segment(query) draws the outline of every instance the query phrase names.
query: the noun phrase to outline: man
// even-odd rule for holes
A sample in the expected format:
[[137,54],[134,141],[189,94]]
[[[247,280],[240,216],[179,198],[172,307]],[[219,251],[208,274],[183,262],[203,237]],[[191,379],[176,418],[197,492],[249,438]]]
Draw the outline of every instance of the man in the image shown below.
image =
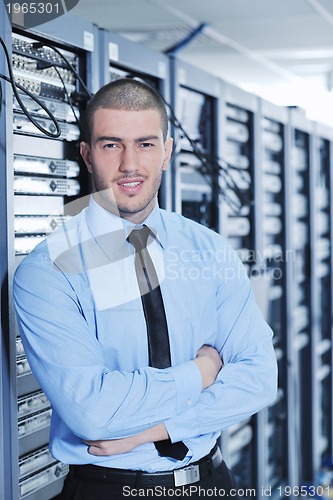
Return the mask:
[[[136,80],[120,79],[103,87],[88,104],[84,125],[85,137],[81,145],[81,154],[92,177],[93,193],[88,207],[41,243],[23,262],[16,272],[14,290],[20,329],[29,363],[53,407],[50,441],[50,450],[58,460],[72,465],[60,499],[116,499],[128,496],[188,496],[199,498],[207,489],[216,488],[237,498],[234,479],[222,459],[216,442],[222,430],[256,412],[274,400],[276,393],[276,366],[270,330],[258,309],[248,280],[241,263],[221,236],[179,215],[159,210],[156,199],[163,171],[167,169],[172,149],[172,139],[167,137],[167,114],[161,97],[150,87]],[[153,311],[155,292],[161,296],[157,311]],[[147,238],[137,246],[143,231]],[[167,328],[166,336],[153,339]],[[151,314],[155,317],[155,327],[151,325]]]

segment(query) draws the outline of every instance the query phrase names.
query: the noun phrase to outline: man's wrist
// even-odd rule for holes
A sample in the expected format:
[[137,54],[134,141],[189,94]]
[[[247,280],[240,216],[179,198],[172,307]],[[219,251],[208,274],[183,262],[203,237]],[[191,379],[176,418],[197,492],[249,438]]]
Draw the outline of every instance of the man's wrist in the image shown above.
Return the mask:
[[161,441],[169,438],[168,433],[164,424],[165,423],[160,423],[134,436],[133,437],[136,444],[137,442],[136,446],[150,442],[152,442]]

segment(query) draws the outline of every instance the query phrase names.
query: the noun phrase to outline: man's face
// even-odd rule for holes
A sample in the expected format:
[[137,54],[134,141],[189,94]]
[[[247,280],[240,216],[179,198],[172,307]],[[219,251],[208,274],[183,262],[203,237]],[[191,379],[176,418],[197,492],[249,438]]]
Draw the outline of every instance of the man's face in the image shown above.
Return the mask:
[[81,154],[92,176],[94,197],[98,203],[106,209],[134,223],[141,223],[153,209],[160,184],[163,170],[167,169],[172,150],[172,139],[163,140],[160,114],[155,110],[133,111],[117,110],[100,108],[94,113],[91,140],[91,144],[81,142]]

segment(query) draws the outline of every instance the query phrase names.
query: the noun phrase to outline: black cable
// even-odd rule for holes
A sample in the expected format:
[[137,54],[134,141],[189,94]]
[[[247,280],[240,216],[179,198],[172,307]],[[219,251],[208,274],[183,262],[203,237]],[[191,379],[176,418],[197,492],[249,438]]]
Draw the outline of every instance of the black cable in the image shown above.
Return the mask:
[[[198,149],[196,142],[191,139],[174,113],[170,105],[163,99],[171,114],[169,117],[174,125],[184,134],[184,136],[189,142],[192,148],[194,154],[200,162],[202,166],[199,171],[202,175],[209,180],[212,188],[217,187],[218,193],[223,196],[226,201],[228,201],[228,197],[226,193],[222,191],[220,185],[215,183],[212,184],[212,179],[210,172],[216,173],[216,166],[218,171],[223,173],[224,178],[227,182],[227,187],[233,189],[240,202],[240,206],[236,205],[235,208],[240,209],[243,204],[240,198],[243,198],[242,193],[238,188],[235,182],[231,177],[227,169],[219,165],[217,157],[212,155],[206,155]],[[234,204],[234,201],[229,199],[230,204]],[[227,167],[228,165],[227,161],[223,160]]]
[[[163,99],[165,104],[171,113],[169,117],[174,126],[180,130],[184,135],[184,136],[189,142],[194,154],[200,162],[202,166],[198,170],[201,174],[209,183],[213,190],[215,189],[218,193],[235,212],[239,212],[241,208],[249,204],[249,196],[245,195],[244,191],[239,188],[228,170],[229,163],[222,159],[222,162],[227,166],[225,167],[220,165],[220,159],[212,155],[207,155],[200,151],[199,150],[196,143],[191,139],[174,113],[172,107]],[[216,172],[224,176],[223,177],[226,183],[226,187],[233,191],[239,201],[238,205],[221,187],[218,182],[214,182],[211,172],[214,174]],[[233,169],[243,173],[239,168],[232,166]]]
[[[236,182],[231,174],[232,171],[236,171],[240,174],[240,178],[246,182],[249,180],[244,176],[245,171],[237,166],[230,163],[218,156],[206,155],[203,153],[201,153],[203,157],[207,157],[208,159],[213,161],[217,163],[218,167],[223,173],[224,178],[226,181],[228,177],[227,187],[233,190],[238,198],[240,202],[240,206],[236,205],[239,211],[243,207],[251,204],[251,196],[253,200],[254,193],[252,185],[253,184],[249,183],[249,187],[246,191],[238,186]],[[219,165],[221,161],[222,165]]]
[[[55,134],[46,129],[37,122],[33,118],[22,102],[20,98],[17,100],[24,113],[31,122],[44,134],[52,138],[58,138],[61,134],[61,130],[58,123],[53,115],[45,105],[37,96],[33,94],[27,89],[21,85],[15,81],[15,87],[16,87],[27,95],[37,103],[48,115],[56,127],[57,131]],[[0,73],[0,77],[6,81],[12,84],[12,80],[8,77]],[[17,95],[15,94],[15,95],[17,99]]]
[[[20,106],[26,115],[33,124],[41,131],[45,134],[53,138],[58,138],[61,134],[61,130],[57,121],[54,116],[46,106],[43,101],[40,100],[36,95],[32,93],[27,89],[19,83],[15,82],[14,85],[16,87],[37,103],[48,115],[55,125],[58,133],[54,134],[43,127],[37,122],[35,124],[35,121],[20,99],[14,91],[15,96],[18,101]],[[4,75],[0,73],[0,78],[12,84],[11,78]]]
[[72,99],[68,92],[64,81],[57,67],[55,66],[53,66],[63,86],[65,95],[66,95],[67,101],[72,111],[77,124],[80,130],[80,131],[82,135],[82,130],[80,122],[76,114]]
[[[53,115],[44,104],[44,103],[33,94],[24,87],[17,83],[15,81],[9,54],[5,44],[2,38],[0,36],[0,44],[2,45],[5,55],[9,74],[9,78],[1,74],[0,77],[10,83],[14,94],[17,100],[19,105],[26,116],[33,124],[36,128],[49,137],[54,138],[58,138],[61,134],[61,130],[57,121]],[[46,129],[38,123],[31,114],[23,103],[17,90],[17,87],[26,94],[36,102],[47,114],[56,127],[56,131],[57,132],[53,133]]]
[[75,69],[68,59],[66,58],[58,48],[54,46],[44,42],[36,42],[32,43],[33,47],[39,49],[37,48],[47,47],[57,53],[65,63],[66,65],[69,69],[75,76],[77,80],[81,83],[82,87],[90,99],[92,97],[92,93],[90,92],[79,74]]

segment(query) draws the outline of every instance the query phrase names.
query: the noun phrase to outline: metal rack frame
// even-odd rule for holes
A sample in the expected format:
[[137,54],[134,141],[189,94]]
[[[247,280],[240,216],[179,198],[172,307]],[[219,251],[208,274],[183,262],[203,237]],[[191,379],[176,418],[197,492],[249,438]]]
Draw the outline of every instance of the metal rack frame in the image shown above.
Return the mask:
[[[303,480],[310,479],[307,460],[313,452],[312,443],[308,438],[311,432],[312,404],[312,396],[308,389],[311,385],[311,380],[314,375],[311,359],[311,351],[313,347],[313,340],[310,334],[312,293],[309,285],[310,277],[301,273],[309,273],[310,269],[300,269],[300,265],[304,256],[303,266],[309,264],[311,231],[310,222],[311,201],[309,187],[312,165],[312,145],[311,141],[312,125],[300,109],[290,109],[288,126],[289,160],[286,164],[285,176],[287,193],[286,202],[290,204],[286,231],[287,250],[292,253],[292,258],[287,261],[287,281],[288,297],[287,316],[288,320],[287,329],[289,365],[288,386],[289,402],[288,406],[289,422],[288,442],[289,456],[290,484],[299,485]],[[296,202],[296,198],[300,193],[305,199],[303,213],[299,213]],[[296,238],[296,230],[304,228],[303,234]],[[301,137],[305,141],[303,149],[298,143]],[[304,179],[307,183],[302,191],[302,185],[298,186]],[[297,158],[304,151],[304,157]],[[305,373],[300,374],[303,366]],[[305,297],[300,297],[303,292]],[[298,259],[297,254],[301,254]]]

